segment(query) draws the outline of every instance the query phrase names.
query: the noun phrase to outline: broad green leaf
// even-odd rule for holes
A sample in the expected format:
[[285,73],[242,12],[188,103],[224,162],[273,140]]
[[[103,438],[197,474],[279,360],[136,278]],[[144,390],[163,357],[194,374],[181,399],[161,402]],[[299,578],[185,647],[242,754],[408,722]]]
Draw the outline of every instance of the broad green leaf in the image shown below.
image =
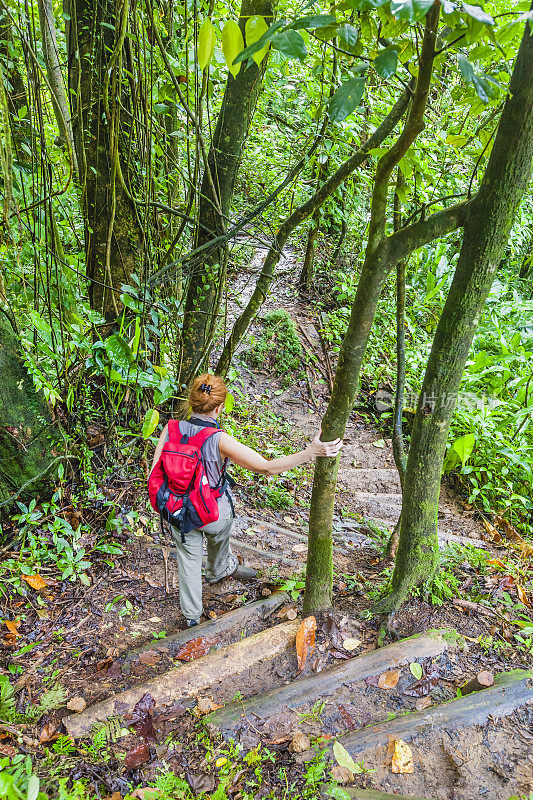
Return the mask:
[[374,66],[378,74],[381,78],[386,79],[395,74],[398,63],[398,50],[394,47],[388,47],[381,51],[374,60]]
[[[270,31],[263,17],[259,15],[252,15],[247,21],[245,26],[246,42],[247,46],[263,43],[261,38]],[[258,66],[261,63],[267,52],[269,45],[268,40],[259,50],[250,54]]]
[[335,741],[333,745],[333,755],[339,766],[347,768],[352,774],[356,774],[362,770],[354,761],[352,757],[340,742]]
[[39,789],[40,783],[39,779],[36,775],[32,774],[29,778],[28,782],[27,793],[27,800],[37,800],[39,793]]
[[419,663],[415,662],[411,662],[409,666],[410,671],[413,676],[418,680],[422,679],[423,671],[422,667]]
[[330,798],[333,800],[351,800],[351,795],[339,786],[335,785],[325,786],[326,797]]
[[340,48],[352,54],[356,54],[359,48],[357,46],[359,38],[359,30],[353,26],[348,24],[343,24],[338,31],[338,42]]
[[146,412],[142,428],[142,436],[145,440],[149,438],[156,429],[159,422],[159,412],[155,409],[150,409]]
[[347,118],[355,109],[359,104],[363,95],[365,83],[365,77],[356,77],[345,82],[339,87],[331,99],[329,106],[328,113],[331,120],[335,122],[340,122]]
[[371,10],[376,9],[386,4],[390,0],[348,0],[348,6],[362,12]]
[[199,30],[198,37],[197,60],[201,70],[204,70],[209,64],[214,50],[215,42],[215,30],[210,19],[205,19],[201,25]]
[[231,413],[234,407],[235,402],[235,398],[233,394],[228,392],[228,393],[225,400],[225,412],[227,413]]
[[473,451],[475,443],[475,434],[467,434],[455,440],[452,446],[453,450],[457,453],[463,465],[468,461]]
[[319,40],[324,41],[328,41],[336,37],[338,30],[338,23],[335,22],[323,27],[317,28],[315,31],[315,35]]
[[272,47],[277,50],[288,59],[299,59],[302,63],[305,59],[308,52],[303,38],[300,33],[294,30],[287,30],[287,31],[276,33],[271,40]]
[[390,6],[392,14],[398,19],[406,19],[411,21],[415,21],[423,18],[434,4],[434,0],[391,0]]
[[104,341],[104,343],[107,354],[115,365],[117,365],[123,369],[127,370],[134,361],[134,356],[128,343],[121,337],[117,334],[114,334]]
[[462,7],[463,11],[469,16],[475,20],[481,23],[488,25],[494,25],[495,23],[493,17],[478,6],[474,6],[463,2]]
[[234,64],[236,56],[244,50],[244,40],[239,25],[233,20],[229,20],[224,27],[221,35],[223,52],[226,63],[233,78],[235,79],[241,68],[241,63]]
[[310,30],[327,26],[335,22],[335,17],[331,15],[307,15],[295,20],[288,28],[295,30],[304,29]]

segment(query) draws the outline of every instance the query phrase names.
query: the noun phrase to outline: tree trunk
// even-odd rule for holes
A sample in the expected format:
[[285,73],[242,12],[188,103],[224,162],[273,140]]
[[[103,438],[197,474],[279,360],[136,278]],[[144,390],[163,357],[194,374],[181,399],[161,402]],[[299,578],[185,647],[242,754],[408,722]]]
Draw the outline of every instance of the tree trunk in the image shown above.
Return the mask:
[[43,53],[51,95],[52,104],[60,135],[65,137],[72,165],[74,176],[78,178],[78,169],[73,136],[71,116],[61,65],[62,58],[60,59],[57,40],[52,0],[38,0],[38,7]]
[[[245,143],[261,87],[266,57],[259,68],[254,62],[249,66],[243,63],[236,79],[229,73],[222,103],[208,156],[208,170],[204,170],[199,201],[197,229],[195,247],[199,247],[225,232],[232,201],[235,183]],[[191,378],[205,356],[214,330],[224,276],[227,247],[220,245],[203,254],[190,264],[190,276],[185,305],[182,339],[182,382],[187,382]],[[261,15],[269,22],[272,16],[272,5],[270,0],[243,0],[239,24],[244,37],[245,21],[252,15]]]
[[[314,212],[310,228],[308,232],[305,256],[304,261],[298,283],[298,289],[302,292],[311,292],[314,280],[315,243],[320,232],[321,210],[321,205]],[[325,163],[319,164],[316,170],[317,190],[325,180],[328,170],[328,166],[326,161]]]
[[0,312],[0,446],[0,509],[8,511],[16,498],[25,502],[45,491],[50,481],[50,471],[54,462],[61,460],[62,442],[43,397],[35,391],[32,379],[24,365],[20,349],[19,340],[5,314]]
[[[397,263],[400,257],[384,248],[389,183],[392,172],[424,127],[424,116],[431,80],[440,5],[435,4],[427,14],[416,88],[411,101],[410,110],[402,132],[395,143],[378,161],[374,182],[367,248],[347,331],[341,346],[332,394],[322,425],[322,436],[324,441],[343,436],[348,419],[354,405],[359,381],[359,374],[382,288],[392,266]],[[332,572],[332,525],[338,463],[338,458],[318,458],[316,462],[310,510],[308,551],[304,605],[304,613],[331,606]]]
[[119,106],[131,106],[130,83],[121,79],[121,62],[129,8],[129,0],[122,0],[118,8],[113,0],[72,0],[69,30],[69,88],[74,109],[74,137],[80,174],[85,227],[86,273],[90,280],[89,295],[91,307],[110,321],[116,317],[120,307],[119,288],[122,283],[129,283],[131,274],[135,271],[142,279],[144,247],[143,233],[130,187],[132,183],[122,154],[131,145],[125,137],[133,135],[133,130]]
[[452,284],[436,330],[416,413],[408,456],[398,551],[389,594],[376,607],[383,612],[398,607],[413,589],[431,577],[435,571],[438,559],[437,516],[441,474],[448,433],[462,376],[479,318],[505,248],[514,217],[530,181],[533,152],[533,83],[530,78],[533,65],[533,39],[528,22],[522,41],[490,158],[478,192],[468,210],[462,246]]

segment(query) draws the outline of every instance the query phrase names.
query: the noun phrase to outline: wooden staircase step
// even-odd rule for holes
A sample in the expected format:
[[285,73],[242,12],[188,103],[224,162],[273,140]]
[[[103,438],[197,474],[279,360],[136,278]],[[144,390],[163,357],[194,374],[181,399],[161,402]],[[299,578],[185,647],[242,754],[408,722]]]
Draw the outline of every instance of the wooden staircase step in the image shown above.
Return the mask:
[[106,699],[89,707],[82,712],[65,717],[63,721],[69,734],[75,739],[88,734],[93,726],[103,723],[110,717],[124,718],[124,714],[131,713],[135,705],[145,693],[149,693],[155,701],[158,708],[172,705],[181,699],[186,698],[205,690],[232,676],[238,676],[254,665],[273,659],[295,645],[296,633],[302,620],[294,620],[275,626],[214,651],[193,661],[180,665],[152,679]]
[[400,738],[408,742],[429,728],[444,728],[448,730],[459,727],[464,728],[485,723],[488,717],[495,719],[507,716],[521,706],[533,702],[533,670],[516,670],[498,676],[493,686],[478,692],[431,707],[426,710],[405,715],[373,725],[368,726],[359,732],[342,736],[338,739],[352,756],[373,748],[386,746],[390,738]]
[[234,702],[214,712],[210,717],[210,721],[219,728],[224,735],[231,737],[236,727],[242,722],[243,716],[248,717],[256,727],[283,706],[293,710],[305,704],[311,704],[331,693],[343,683],[352,683],[379,674],[393,668],[406,665],[416,659],[436,657],[448,649],[457,646],[458,640],[462,645],[462,640],[455,631],[444,629],[436,629],[394,643],[346,661],[340,665],[280,687],[242,702]]

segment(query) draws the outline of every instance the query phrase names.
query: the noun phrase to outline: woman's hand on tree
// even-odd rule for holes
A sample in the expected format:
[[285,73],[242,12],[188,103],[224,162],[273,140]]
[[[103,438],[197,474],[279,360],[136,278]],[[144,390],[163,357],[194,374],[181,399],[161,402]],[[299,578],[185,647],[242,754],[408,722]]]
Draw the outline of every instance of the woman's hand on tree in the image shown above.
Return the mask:
[[320,457],[336,457],[339,453],[343,446],[343,440],[338,438],[331,441],[325,442],[321,441],[320,438],[322,432],[320,429],[315,436],[312,442],[307,448],[310,452],[313,458]]

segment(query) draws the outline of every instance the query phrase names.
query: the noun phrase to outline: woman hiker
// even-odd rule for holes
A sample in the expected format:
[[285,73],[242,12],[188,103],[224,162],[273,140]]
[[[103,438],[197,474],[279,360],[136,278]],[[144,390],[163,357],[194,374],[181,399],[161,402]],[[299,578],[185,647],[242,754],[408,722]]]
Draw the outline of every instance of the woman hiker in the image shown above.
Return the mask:
[[[180,606],[189,627],[198,624],[203,611],[202,602],[202,570],[203,538],[205,534],[207,549],[207,563],[205,574],[207,583],[212,584],[230,576],[240,580],[249,580],[256,577],[257,571],[241,565],[231,551],[230,538],[234,515],[232,496],[229,488],[218,499],[219,517],[217,521],[208,523],[201,528],[189,531],[183,541],[178,530],[172,526],[172,534],[176,545],[179,582]],[[201,458],[210,487],[215,487],[221,477],[225,460],[232,461],[240,466],[260,474],[270,476],[282,473],[319,457],[335,457],[343,447],[340,438],[329,442],[320,441],[320,430],[306,449],[290,455],[268,460],[252,449],[220,429],[201,446]],[[217,420],[224,407],[228,390],[221,377],[204,373],[193,381],[189,394],[190,418],[179,422],[180,432],[190,437],[206,427],[219,427]],[[159,437],[153,459],[152,470],[159,460],[164,445],[169,439],[167,424]]]

